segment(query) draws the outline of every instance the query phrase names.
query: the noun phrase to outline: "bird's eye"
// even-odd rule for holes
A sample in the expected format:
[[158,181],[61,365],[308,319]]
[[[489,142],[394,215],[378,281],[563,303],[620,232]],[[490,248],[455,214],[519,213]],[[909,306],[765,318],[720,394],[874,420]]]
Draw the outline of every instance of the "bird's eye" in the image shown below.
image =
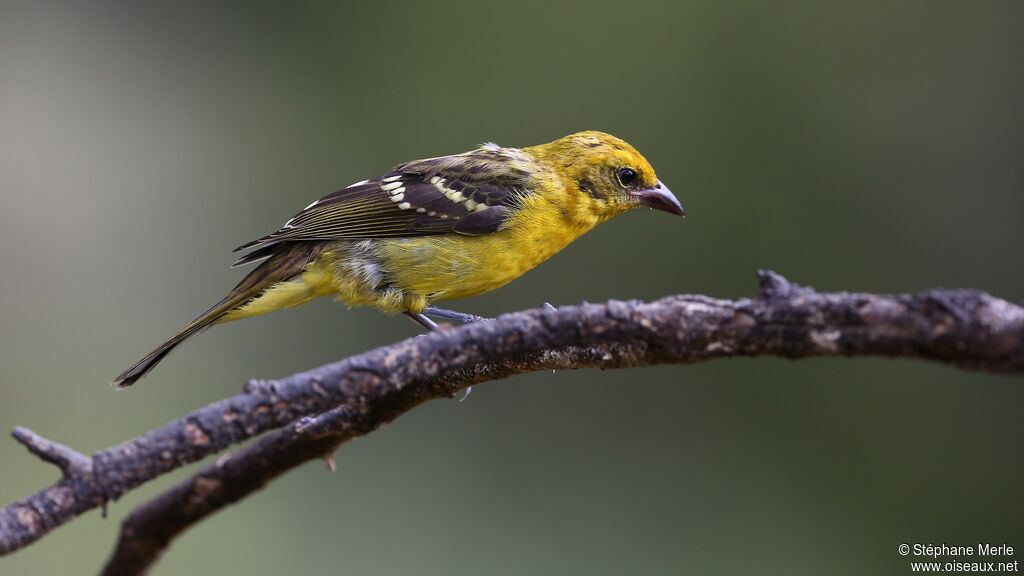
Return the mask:
[[636,182],[637,174],[632,168],[620,168],[617,172],[617,176],[620,183],[623,187],[630,187]]

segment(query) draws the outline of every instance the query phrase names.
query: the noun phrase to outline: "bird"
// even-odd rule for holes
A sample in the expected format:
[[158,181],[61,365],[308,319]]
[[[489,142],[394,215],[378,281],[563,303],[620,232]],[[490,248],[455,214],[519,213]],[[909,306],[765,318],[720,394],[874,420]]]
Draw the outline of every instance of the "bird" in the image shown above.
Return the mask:
[[320,297],[334,296],[349,306],[370,306],[390,314],[404,313],[430,331],[439,328],[431,317],[464,322],[481,319],[475,316],[432,306],[434,302],[468,297],[492,291],[523,275],[602,222],[635,208],[646,207],[685,217],[685,210],[676,197],[657,177],[651,164],[630,143],[606,133],[586,130],[537,146],[516,148],[487,143],[468,152],[406,162],[377,177],[359,181],[309,204],[274,232],[236,248],[243,253],[233,267],[259,262],[227,295],[117,377],[112,384],[121,389],[137,382],[182,342],[211,326],[302,305]]

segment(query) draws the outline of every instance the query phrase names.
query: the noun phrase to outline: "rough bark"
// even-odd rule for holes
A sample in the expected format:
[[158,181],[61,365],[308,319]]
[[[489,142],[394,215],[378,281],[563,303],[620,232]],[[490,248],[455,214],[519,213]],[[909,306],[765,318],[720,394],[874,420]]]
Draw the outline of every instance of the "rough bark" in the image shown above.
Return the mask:
[[59,466],[65,475],[55,484],[0,510],[0,554],[10,553],[38,539],[57,526],[164,473],[272,429],[279,429],[237,454],[226,457],[137,509],[125,520],[118,546],[106,567],[107,574],[143,573],[175,536],[208,515],[248,495],[282,473],[306,461],[330,455],[340,442],[373,430],[426,400],[447,396],[476,383],[542,369],[613,368],[670,363],[683,364],[725,357],[771,355],[795,359],[820,356],[879,356],[930,359],[963,368],[1008,373],[1024,373],[1024,308],[975,290],[935,290],[914,295],[822,293],[790,283],[772,272],[761,272],[761,290],[757,299],[722,300],[699,296],[672,296],[650,303],[631,301],[531,310],[407,340],[279,380],[250,382],[242,394],[209,405],[134,439],[89,458],[19,427],[13,435],[36,455]]

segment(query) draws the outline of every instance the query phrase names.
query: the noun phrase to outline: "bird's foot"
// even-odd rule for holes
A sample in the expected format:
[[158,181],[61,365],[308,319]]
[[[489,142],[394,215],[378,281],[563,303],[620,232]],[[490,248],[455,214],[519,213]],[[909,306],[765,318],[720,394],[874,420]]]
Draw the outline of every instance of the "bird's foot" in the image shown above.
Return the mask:
[[466,313],[431,306],[427,306],[424,310],[425,315],[448,320],[456,321],[465,324],[485,320],[492,320],[488,318]]
[[405,315],[429,331],[436,331],[440,329],[439,325],[425,315],[421,313],[405,312]]

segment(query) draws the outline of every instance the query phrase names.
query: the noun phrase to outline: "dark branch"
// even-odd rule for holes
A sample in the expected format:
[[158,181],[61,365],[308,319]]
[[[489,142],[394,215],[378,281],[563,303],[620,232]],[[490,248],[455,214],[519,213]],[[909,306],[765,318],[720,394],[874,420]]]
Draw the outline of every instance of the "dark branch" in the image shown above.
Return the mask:
[[[929,359],[965,368],[1012,373],[1024,373],[1024,308],[976,291],[940,290],[915,295],[823,294],[791,284],[771,272],[762,273],[759,299],[730,301],[697,296],[674,296],[650,303],[613,301],[606,304],[531,310],[407,340],[281,380],[250,383],[243,394],[217,402],[121,445],[95,454],[91,471],[73,474],[47,489],[0,510],[0,554],[16,550],[68,520],[155,477],[271,429],[285,427],[139,508],[126,520],[122,540],[108,568],[148,566],[175,535],[203,517],[251,493],[276,476],[306,460],[327,456],[345,439],[368,432],[426,400],[447,396],[472,384],[541,369],[614,368],[665,363],[692,363],[721,357],[771,355],[790,358],[867,355]],[[47,506],[55,489],[68,490],[60,507]]]
[[32,453],[41,459],[57,466],[61,469],[65,478],[71,478],[87,476],[91,473],[92,462],[89,458],[62,444],[50,441],[25,428],[17,427],[12,432],[12,436]]
[[92,477],[92,463],[90,459],[66,446],[48,440],[27,429],[19,427],[13,430],[12,436],[33,454],[61,469],[62,477],[57,483],[31,496],[12,503],[0,511],[0,554],[18,549],[29,544],[77,514],[74,510],[91,508],[102,504],[102,498],[95,500],[93,494],[78,490],[81,486],[89,484]]
[[371,409],[365,404],[345,404],[316,417],[307,417],[288,427],[272,432],[238,453],[225,457],[157,497],[138,507],[123,521],[120,538],[102,573],[106,575],[143,574],[159,557],[175,537],[204,518],[260,489],[279,475],[311,459],[326,458],[333,468],[333,453],[342,441],[374,430],[427,398],[414,399],[408,394],[397,394],[385,409],[382,402],[374,402],[379,408]]

